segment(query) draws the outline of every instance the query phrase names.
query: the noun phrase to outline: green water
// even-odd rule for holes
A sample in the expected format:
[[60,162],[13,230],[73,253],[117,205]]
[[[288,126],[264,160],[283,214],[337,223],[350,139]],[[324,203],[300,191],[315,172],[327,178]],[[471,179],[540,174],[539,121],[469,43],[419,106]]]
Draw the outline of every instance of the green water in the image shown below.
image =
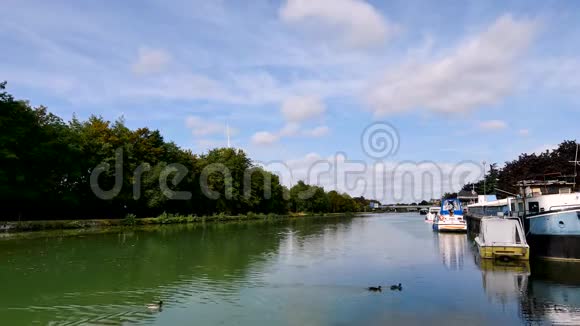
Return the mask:
[[[52,235],[26,239],[0,239],[0,325],[61,324],[121,325],[126,324],[177,325],[334,325],[433,324],[456,325],[544,323],[580,323],[580,264],[535,263],[517,266],[479,263],[466,234],[437,234],[416,214],[387,214],[353,219],[312,219],[294,222],[165,226],[147,230],[62,237]],[[388,284],[403,283],[403,291],[367,292],[365,287]],[[149,312],[144,305],[160,300],[165,302],[161,312]]]

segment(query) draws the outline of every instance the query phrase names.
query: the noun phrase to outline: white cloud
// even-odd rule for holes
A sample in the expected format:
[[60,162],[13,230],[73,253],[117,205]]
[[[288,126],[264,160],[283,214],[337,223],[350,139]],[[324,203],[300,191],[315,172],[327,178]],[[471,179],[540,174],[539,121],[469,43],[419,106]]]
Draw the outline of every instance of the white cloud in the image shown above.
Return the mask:
[[119,86],[119,94],[124,97],[131,98],[149,98],[171,100],[210,100],[228,102],[236,102],[233,95],[227,92],[224,86],[219,82],[202,75],[194,74],[176,74],[172,75],[168,75],[145,81],[142,83],[137,83],[130,81],[125,84]]
[[488,121],[484,121],[480,122],[480,128],[486,130],[498,130],[507,128],[507,124],[505,121],[499,120],[486,120]]
[[268,145],[278,141],[284,137],[291,137],[300,135],[308,137],[321,137],[327,135],[330,130],[327,126],[321,126],[311,129],[302,129],[301,123],[305,122],[310,119],[316,118],[322,116],[325,111],[325,107],[323,103],[318,97],[312,96],[294,96],[286,99],[281,106],[281,112],[287,123],[278,131],[274,132],[262,131],[257,133],[252,137],[252,141],[256,144]]
[[529,133],[529,129],[521,129],[518,131],[519,135],[524,136],[528,136],[530,132]]
[[368,93],[368,100],[377,116],[417,109],[425,109],[442,112],[466,112],[484,105],[494,104],[510,93],[514,87],[517,59],[523,54],[534,37],[537,25],[534,21],[516,20],[508,14],[500,17],[484,31],[465,40],[447,55],[434,61],[425,63],[411,62],[394,69],[389,70],[381,81],[371,87]]
[[423,199],[439,198],[443,193],[459,191],[465,182],[472,182],[481,178],[483,171],[481,164],[477,162],[462,161],[457,163],[447,162],[413,162],[409,161],[401,162],[386,161],[370,164],[357,160],[352,160],[342,154],[324,157],[316,153],[310,153],[303,157],[286,161],[284,165],[263,163],[265,168],[279,175],[283,184],[290,187],[302,180],[307,183],[322,186],[327,190],[335,190],[348,193],[352,196],[364,196],[368,198],[373,198],[385,203],[404,202],[417,202]]
[[[364,86],[360,80],[354,80],[344,76],[340,80],[327,78],[321,79],[302,79],[296,78],[282,83],[279,79],[267,72],[255,73],[232,73],[225,76],[211,77],[202,74],[192,73],[179,73],[162,74],[151,79],[129,80],[115,86],[115,95],[130,99],[197,100],[201,100],[252,106],[279,103],[293,98],[295,94],[317,94],[321,97],[342,96],[354,95]],[[318,99],[320,105],[324,106]]]
[[325,112],[325,107],[322,101],[318,97],[310,96],[293,96],[286,99],[282,105],[281,111],[285,119],[290,122],[296,122],[294,123],[302,122],[306,120],[318,117]]
[[288,123],[280,130],[279,135],[282,136],[293,136],[297,135],[300,129],[300,125],[297,123]]
[[340,35],[344,37],[343,42],[352,47],[366,47],[375,45],[383,42],[396,31],[396,27],[388,23],[374,7],[363,0],[287,0],[280,10],[280,16],[282,20],[288,23],[307,23],[316,28],[323,28],[325,32],[331,31],[332,34],[325,33],[324,36],[327,40],[329,35]]
[[303,133],[304,135],[314,137],[321,137],[326,135],[330,132],[330,128],[327,126],[319,126],[317,127],[309,130],[305,130]]
[[270,145],[277,142],[285,137],[292,137],[301,135],[307,137],[322,137],[326,135],[330,132],[330,128],[326,126],[319,126],[312,129],[308,129],[302,130],[299,124],[293,123],[289,123],[283,127],[280,131],[276,132],[261,131],[256,133],[252,136],[252,143],[260,145]]
[[[188,116],[186,119],[186,126],[191,129],[192,134],[198,136],[204,136],[214,134],[223,133],[225,136],[226,128],[225,124],[219,123],[214,122],[197,116]],[[237,131],[230,127],[230,133]]]
[[262,131],[255,133],[252,137],[252,141],[254,144],[261,145],[270,145],[276,143],[280,138],[280,136],[266,131]]
[[171,57],[169,53],[162,49],[140,48],[138,52],[138,57],[136,62],[132,65],[132,69],[134,73],[139,74],[146,74],[157,73],[162,72],[171,61]]

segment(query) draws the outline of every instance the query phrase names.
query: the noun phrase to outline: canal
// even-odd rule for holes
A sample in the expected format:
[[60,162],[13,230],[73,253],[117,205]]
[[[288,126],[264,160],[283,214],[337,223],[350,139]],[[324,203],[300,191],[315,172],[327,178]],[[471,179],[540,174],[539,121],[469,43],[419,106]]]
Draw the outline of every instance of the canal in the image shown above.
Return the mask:
[[[471,242],[465,234],[435,234],[418,213],[373,215],[369,217],[317,219],[271,223],[222,224],[164,226],[141,230],[70,236],[40,236],[32,238],[0,238],[0,321],[1,325],[58,324],[74,325],[78,324],[213,325],[221,324],[250,325],[338,325],[431,324],[435,325],[544,324],[580,324],[580,264],[536,262],[528,264],[500,264],[477,261]],[[144,305],[163,300],[162,311],[150,312]],[[379,285],[384,287],[383,292],[367,292],[366,287]],[[390,291],[390,285],[402,282],[402,291]]]

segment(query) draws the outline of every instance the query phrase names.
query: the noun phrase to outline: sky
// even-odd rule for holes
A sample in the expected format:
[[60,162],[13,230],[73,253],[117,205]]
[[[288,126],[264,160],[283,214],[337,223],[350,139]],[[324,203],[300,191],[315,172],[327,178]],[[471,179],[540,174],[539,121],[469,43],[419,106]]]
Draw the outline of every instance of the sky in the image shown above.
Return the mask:
[[[468,1],[274,0],[234,1],[219,0],[67,1],[0,0],[0,80],[7,80],[9,92],[36,105],[43,105],[67,121],[74,115],[84,120],[94,113],[111,121],[123,117],[130,128],[147,127],[160,130],[166,139],[200,154],[214,147],[227,146],[227,128],[232,146],[244,150],[257,162],[282,175],[284,184],[291,185],[302,179],[348,193],[393,202],[435,197],[482,176],[482,162],[503,164],[524,152],[542,152],[565,140],[577,138],[580,109],[580,1]],[[423,172],[435,177],[425,181]]]

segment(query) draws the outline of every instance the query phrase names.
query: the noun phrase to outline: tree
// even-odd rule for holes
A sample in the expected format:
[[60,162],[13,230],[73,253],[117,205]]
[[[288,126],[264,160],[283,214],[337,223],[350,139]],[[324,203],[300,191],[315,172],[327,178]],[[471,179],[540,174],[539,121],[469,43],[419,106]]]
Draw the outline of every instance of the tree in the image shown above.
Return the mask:
[[[66,123],[42,106],[34,108],[24,101],[17,100],[6,91],[6,82],[1,82],[0,90],[0,215],[4,219],[26,218],[31,219],[76,218],[124,218],[129,212],[139,217],[156,216],[162,213],[207,215],[219,213],[242,214],[250,212],[265,213],[306,212],[349,212],[367,209],[369,201],[363,198],[352,199],[349,195],[332,191],[327,193],[322,187],[305,184],[302,180],[289,190],[280,184],[279,177],[254,164],[243,150],[228,148],[216,148],[201,154],[195,154],[164,139],[160,132],[146,127],[131,129],[127,127],[123,118],[112,121],[94,115],[83,121],[74,116]],[[110,196],[97,196],[96,188],[103,190],[116,189]],[[190,194],[190,199],[175,200],[178,194]],[[163,180],[167,181],[163,189],[160,184]]]

